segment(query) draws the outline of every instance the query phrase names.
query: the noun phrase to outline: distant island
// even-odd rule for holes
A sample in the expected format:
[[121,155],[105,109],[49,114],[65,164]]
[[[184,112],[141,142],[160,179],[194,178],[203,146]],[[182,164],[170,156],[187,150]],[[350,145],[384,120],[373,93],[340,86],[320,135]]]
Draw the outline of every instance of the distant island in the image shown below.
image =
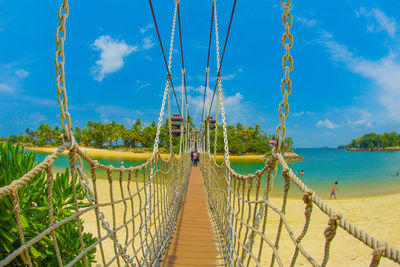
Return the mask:
[[357,138],[352,140],[349,144],[345,145],[341,145],[337,148],[345,148],[351,151],[400,151],[400,135],[395,132],[389,133],[378,134],[374,133],[369,133]]

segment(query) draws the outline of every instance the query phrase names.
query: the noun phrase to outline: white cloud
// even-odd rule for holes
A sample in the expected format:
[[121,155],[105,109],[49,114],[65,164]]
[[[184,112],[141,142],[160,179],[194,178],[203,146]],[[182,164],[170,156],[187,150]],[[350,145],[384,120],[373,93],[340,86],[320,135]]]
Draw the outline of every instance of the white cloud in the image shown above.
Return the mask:
[[303,111],[297,113],[293,113],[293,117],[300,117],[304,115],[306,113]]
[[41,123],[43,123],[47,121],[48,121],[46,117],[42,114],[39,112],[37,111],[35,112],[28,117],[28,120],[31,125],[37,125]]
[[152,28],[154,28],[154,25],[151,23],[149,24],[144,27],[140,28],[140,30],[141,34],[147,33],[146,32],[146,31]]
[[316,114],[312,113],[314,112],[306,111],[306,115],[310,116],[314,116]]
[[147,50],[153,47],[155,44],[153,40],[153,39],[152,35],[150,35],[145,37],[144,36],[143,41],[142,48],[145,50]]
[[195,48],[200,49],[208,49],[208,46],[202,45],[194,45]]
[[123,120],[125,123],[126,124],[129,126],[134,124],[136,120],[137,119],[133,119],[126,117],[124,118],[123,119]]
[[384,12],[379,9],[375,8],[370,10],[368,10],[362,6],[360,9],[356,11],[356,17],[359,18],[362,16],[366,18],[368,21],[367,30],[370,32],[378,32],[383,31],[387,32],[393,39],[396,35],[396,33],[397,27],[396,20],[393,18],[388,17]]
[[373,9],[373,13],[375,18],[380,25],[391,37],[395,37],[396,31],[396,22],[394,18],[391,18],[387,17],[385,13],[378,9]]
[[140,91],[142,89],[151,85],[150,83],[146,83],[141,85],[136,89],[136,91]]
[[[244,103],[243,99],[243,95],[238,92],[235,94],[230,96],[228,95],[224,95],[224,105],[228,123],[232,123],[241,122],[245,121],[249,111],[250,111],[249,107]],[[193,94],[189,95],[188,96],[189,107],[191,111],[190,112],[192,116],[194,115],[196,120],[201,120],[201,116],[203,109],[204,86],[199,86],[190,90],[196,92],[200,95],[194,97]],[[206,96],[205,111],[205,116],[207,115],[211,101],[211,99],[214,91],[209,88],[207,90],[208,99]],[[215,115],[216,95],[214,99],[212,113]],[[221,118],[221,115],[218,117]]]
[[296,16],[295,19],[298,21],[304,26],[308,28],[310,28],[314,27],[317,23],[317,21],[313,19],[310,19],[303,17]]
[[[33,97],[26,95],[25,95],[21,97],[21,99],[30,103],[34,105],[34,106],[47,107],[54,107],[58,105],[57,103],[58,102],[53,99],[49,99],[37,97]],[[70,105],[69,106],[70,108]]]
[[142,116],[143,114],[141,111],[123,107],[114,105],[99,105],[99,106],[92,104],[91,104],[87,106],[91,109],[98,113],[100,116],[101,121],[104,123],[109,123],[113,120],[114,120],[118,121],[122,119],[122,120],[126,121],[125,118],[128,118],[132,116]]
[[330,129],[334,129],[339,127],[339,125],[335,124],[328,119],[324,119],[326,120],[319,120],[316,125],[316,127],[320,128],[324,127]]
[[387,110],[393,119],[400,120],[400,110],[399,106],[400,100],[400,61],[397,54],[390,53],[389,55],[376,61],[372,61],[361,58],[353,61],[355,62],[349,66],[354,73],[358,73],[365,77],[373,79],[377,86],[378,100]]
[[222,75],[221,78],[222,81],[227,80],[231,80],[235,78],[236,78],[237,74],[235,73],[232,74]]
[[[231,74],[221,75],[221,81],[232,80],[236,78],[237,74],[238,73],[233,73]],[[205,75],[197,75],[197,77],[196,77],[198,80],[205,81]],[[211,82],[215,82],[217,77],[215,76],[209,76],[209,81]],[[240,72],[244,69],[239,68],[238,71],[239,72]]]
[[8,85],[3,83],[0,83],[0,92],[7,93],[14,93],[14,89]]
[[390,117],[396,121],[400,121],[400,111],[399,107],[400,99],[400,59],[398,55],[390,51],[388,55],[376,60],[369,60],[355,55],[344,45],[340,44],[333,40],[333,36],[329,33],[322,31],[326,33],[319,41],[321,44],[325,45],[334,61],[344,63],[346,68],[353,72],[361,75],[374,81],[376,86],[377,99],[386,109]]
[[347,121],[350,126],[364,126],[371,127],[373,123],[372,120],[372,114],[369,112],[365,110],[356,110],[351,113],[353,114],[358,112],[359,118],[353,121],[348,118],[348,121]]
[[23,69],[17,69],[15,72],[15,73],[18,77],[23,78],[27,77],[30,73],[27,71]]
[[104,35],[97,38],[94,42],[92,46],[92,50],[100,51],[100,59],[96,61],[96,65],[92,69],[92,74],[95,80],[101,82],[106,75],[113,73],[119,70],[123,67],[124,63],[124,58],[130,54],[134,51],[138,51],[137,46],[133,46],[126,44],[124,40],[119,41],[114,39],[108,35]]

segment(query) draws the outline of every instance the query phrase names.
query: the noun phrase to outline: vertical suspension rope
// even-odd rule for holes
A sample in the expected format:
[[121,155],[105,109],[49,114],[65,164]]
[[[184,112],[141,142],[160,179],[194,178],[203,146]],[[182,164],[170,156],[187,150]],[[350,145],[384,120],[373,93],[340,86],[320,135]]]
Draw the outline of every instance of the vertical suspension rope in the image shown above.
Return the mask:
[[[179,156],[183,155],[182,154],[182,150],[184,135],[184,121],[183,121],[185,117],[182,117],[182,119],[180,127],[181,128],[180,143]],[[185,115],[184,106],[184,76],[185,70],[183,67],[182,72],[182,106],[182,114]]]
[[[171,54],[171,50],[170,51],[169,58],[169,62],[167,63],[164,50],[161,39],[155,14],[151,0],[149,0],[149,4],[151,9],[152,15],[156,30],[159,42],[161,48],[164,61],[167,71],[167,78],[173,90],[174,95],[175,99],[179,112],[180,112],[179,102],[178,101],[173,84],[171,77],[171,60],[172,56]],[[172,34],[170,35],[174,35],[175,26],[175,22],[177,9],[177,5],[180,1],[175,1],[174,21],[173,20]],[[173,40],[170,46],[170,50],[173,44]]]
[[206,96],[208,87],[209,77],[209,62],[210,56],[211,46],[213,27],[214,11],[214,7],[215,3],[213,0],[212,9],[211,19],[210,28],[210,32],[208,48],[207,64],[206,71],[206,78],[204,91],[203,102],[202,118],[202,122],[204,121],[205,103]]
[[[170,74],[172,62],[173,49],[174,37],[176,20],[177,8],[177,4],[175,4],[171,34],[170,42],[169,59],[168,64],[166,64],[167,68],[167,78],[165,87],[164,92],[163,99],[160,112],[158,123],[155,140],[154,143],[153,154],[153,158],[158,151],[158,145],[160,133],[161,128],[163,119],[165,103],[167,98],[167,96],[170,92],[170,90],[171,74]],[[151,0],[149,0],[149,1],[151,8],[158,35],[159,37],[159,33],[153,9],[151,2]],[[162,45],[160,37],[159,38],[162,50],[163,51]],[[165,56],[163,52],[164,58],[165,60]]]

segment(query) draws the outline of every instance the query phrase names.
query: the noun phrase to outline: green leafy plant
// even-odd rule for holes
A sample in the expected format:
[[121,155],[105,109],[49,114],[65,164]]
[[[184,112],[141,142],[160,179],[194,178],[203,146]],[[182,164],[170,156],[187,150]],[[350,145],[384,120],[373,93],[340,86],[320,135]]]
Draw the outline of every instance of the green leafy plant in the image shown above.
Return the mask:
[[[49,208],[48,195],[49,185],[43,170],[24,186],[19,189],[18,193],[20,209],[20,220],[26,242],[30,240],[42,232],[49,227]],[[35,153],[31,152],[27,153],[19,144],[14,145],[9,141],[4,144],[0,143],[0,187],[8,185],[25,174],[38,164],[35,160]],[[4,258],[21,245],[15,215],[12,197],[9,195],[0,198],[0,260]],[[54,222],[58,222],[72,215],[75,211],[73,192],[73,181],[69,174],[69,170],[65,169],[63,173],[56,173],[53,183],[53,214]],[[55,230],[58,245],[64,265],[69,262],[77,256],[81,250],[78,231],[77,218],[59,227]],[[58,265],[53,241],[50,233],[28,249],[28,251],[34,266],[54,266]],[[85,193],[79,182],[76,182],[76,190],[79,207],[85,207],[90,204],[83,202]],[[11,262],[9,266],[23,266],[28,262],[24,254],[22,254]],[[92,234],[83,232],[82,235],[85,247],[88,247],[96,241]],[[92,248],[87,254],[88,263],[94,262],[95,256],[96,248]],[[78,265],[83,265],[83,257],[78,261]],[[80,218],[79,223],[83,230],[83,222]]]

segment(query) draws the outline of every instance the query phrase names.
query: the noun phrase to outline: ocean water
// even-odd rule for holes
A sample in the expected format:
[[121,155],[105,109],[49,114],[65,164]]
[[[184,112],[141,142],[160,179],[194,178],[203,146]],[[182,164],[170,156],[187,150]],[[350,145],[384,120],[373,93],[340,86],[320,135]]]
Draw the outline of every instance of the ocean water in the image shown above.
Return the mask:
[[[400,151],[387,152],[385,151],[363,152],[349,152],[344,149],[322,148],[314,148],[310,149],[296,149],[295,152],[305,158],[304,161],[288,164],[295,172],[304,170],[304,177],[299,176],[308,187],[316,191],[319,196],[323,198],[329,197],[330,192],[335,181],[338,182],[336,193],[337,197],[352,198],[383,195],[395,193],[400,193],[400,176],[396,176],[396,172],[400,170]],[[231,163],[232,166],[237,172],[245,175],[263,167],[263,163],[248,163]],[[283,178],[279,175],[276,176],[273,194],[280,193],[283,186]],[[300,194],[299,190],[295,190],[295,185],[292,185],[291,194],[296,195]],[[281,168],[279,168],[279,173],[281,172]]]
[[[295,152],[306,159],[301,162],[290,163],[290,167],[295,171],[299,171],[304,170],[304,177],[297,176],[312,189],[315,190],[320,197],[327,198],[335,181],[339,181],[336,192],[337,198],[352,198],[383,195],[395,193],[400,193],[400,176],[396,176],[396,172],[400,170],[400,151],[388,152],[383,151],[369,152],[349,152],[343,149],[335,149],[325,148],[323,149],[296,149]],[[263,168],[265,162],[232,162],[231,165],[234,170],[241,174],[246,175],[255,171]],[[135,166],[145,162],[142,160],[131,161],[120,159],[98,158],[99,162],[106,165],[120,166],[122,160],[125,167]],[[272,194],[275,195],[281,194],[284,182],[280,175],[281,167],[277,176],[275,180]],[[60,170],[68,166],[69,162],[67,157],[62,156],[53,163],[55,168]],[[297,197],[302,194],[293,183],[290,192],[290,196]],[[36,153],[36,159],[41,162],[48,154]]]

